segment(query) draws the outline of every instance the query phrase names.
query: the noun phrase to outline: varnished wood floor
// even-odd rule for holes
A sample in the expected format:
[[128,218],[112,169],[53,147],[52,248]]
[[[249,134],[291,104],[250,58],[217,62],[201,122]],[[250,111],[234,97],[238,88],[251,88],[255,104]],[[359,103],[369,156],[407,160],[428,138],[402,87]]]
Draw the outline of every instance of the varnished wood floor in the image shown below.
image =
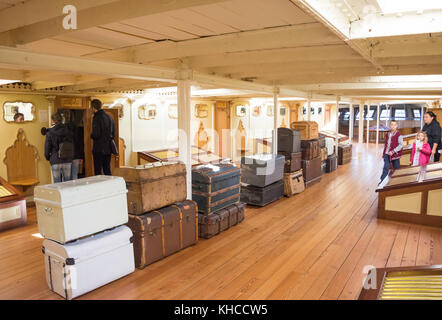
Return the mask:
[[[442,264],[442,229],[380,220],[376,218],[377,195],[374,191],[378,181],[382,164],[374,146],[364,147],[359,155],[355,144],[352,163],[341,167],[335,172],[324,176],[321,183],[311,187],[298,196],[283,199],[265,208],[247,208],[246,220],[241,224],[210,240],[201,240],[197,245],[182,251],[133,274],[85,295],[80,299],[354,299],[358,297],[364,276],[363,267],[407,266],[437,264]],[[1,233],[0,238],[0,299],[60,299],[57,295],[50,292],[46,285],[41,247],[42,240],[33,236],[37,231],[35,216],[32,212],[29,226]]]

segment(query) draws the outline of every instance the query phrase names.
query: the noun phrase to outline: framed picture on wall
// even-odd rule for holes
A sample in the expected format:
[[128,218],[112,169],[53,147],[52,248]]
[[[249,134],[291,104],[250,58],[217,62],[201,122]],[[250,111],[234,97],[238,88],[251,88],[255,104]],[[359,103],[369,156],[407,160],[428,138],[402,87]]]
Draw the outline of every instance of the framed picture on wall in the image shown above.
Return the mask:
[[252,113],[254,117],[259,117],[261,114],[261,106],[255,106],[253,107],[253,111]]
[[282,117],[286,116],[287,112],[286,108],[285,107],[281,107],[280,110],[280,116],[284,116]]
[[138,108],[138,113],[139,119],[144,120],[152,120],[156,118],[157,114],[157,106],[153,104],[149,105],[143,105]]
[[302,112],[303,115],[306,115],[307,111],[307,108],[305,107],[303,107]]
[[237,107],[236,105],[236,116],[238,117],[242,117],[246,116],[247,112],[246,106],[242,105],[238,105]]
[[273,105],[267,105],[266,108],[266,114],[268,117],[272,117],[273,115]]
[[319,107],[318,110],[318,114],[321,115],[322,113],[322,107]]
[[169,104],[168,109],[168,117],[171,119],[178,119],[178,115],[177,104]]
[[208,105],[206,104],[196,104],[195,107],[195,114],[197,118],[207,118],[208,116]]

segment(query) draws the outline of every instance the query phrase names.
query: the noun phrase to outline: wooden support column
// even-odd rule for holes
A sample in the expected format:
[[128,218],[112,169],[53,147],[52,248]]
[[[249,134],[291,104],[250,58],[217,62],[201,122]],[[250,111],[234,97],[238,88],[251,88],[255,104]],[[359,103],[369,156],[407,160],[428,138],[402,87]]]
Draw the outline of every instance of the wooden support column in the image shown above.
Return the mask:
[[387,111],[386,123],[385,123],[387,127],[389,126],[390,112],[390,107],[387,103],[386,107]]
[[421,111],[420,126],[421,131],[422,130],[424,123],[423,125],[424,116],[424,112],[425,112],[424,108],[425,108],[423,103],[421,107]]
[[307,121],[311,121],[311,99],[310,94],[307,102]]
[[47,96],[46,98],[48,101],[48,127],[49,129],[52,125],[51,117],[55,109],[55,101],[56,97],[54,96]]
[[274,107],[274,123],[273,130],[272,149],[273,155],[277,156],[278,148],[278,134],[279,114],[279,101],[278,97],[279,93],[279,88],[275,87],[274,94],[273,93]]
[[378,146],[379,142],[379,134],[380,118],[380,113],[381,109],[380,107],[380,103],[378,103],[377,108],[377,115],[376,128],[377,126],[376,133],[376,146]]
[[349,127],[349,138],[351,144],[353,142],[354,134],[354,106],[352,102],[350,105],[350,110]]
[[[361,147],[363,144],[364,123],[363,118],[363,116],[365,107],[365,103],[364,101],[360,101],[359,104],[359,123],[358,142]],[[359,148],[359,152],[362,152],[362,148]]]
[[191,80],[178,80],[177,85],[178,107],[178,120],[179,142],[178,144],[179,148],[179,155],[180,161],[184,162],[186,166],[187,176],[186,175],[187,189],[187,199],[192,199],[192,185],[191,174],[192,172],[191,151]]
[[367,105],[367,125],[366,142],[368,146],[369,142],[369,136],[370,120],[370,116],[369,118],[370,110],[370,103],[368,100]]
[[338,154],[339,136],[339,108],[340,98],[338,95],[336,98],[336,119],[335,128],[336,132],[335,147],[335,152],[337,156]]

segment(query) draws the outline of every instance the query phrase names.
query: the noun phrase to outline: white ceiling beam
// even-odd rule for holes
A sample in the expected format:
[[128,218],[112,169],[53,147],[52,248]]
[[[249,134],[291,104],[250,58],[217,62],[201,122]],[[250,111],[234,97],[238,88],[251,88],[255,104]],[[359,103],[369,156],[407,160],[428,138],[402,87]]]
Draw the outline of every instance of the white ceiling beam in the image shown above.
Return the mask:
[[[183,74],[174,69],[130,63],[113,61],[105,61],[96,59],[59,56],[41,53],[31,52],[23,50],[6,47],[0,47],[0,65],[9,66],[16,69],[20,67],[29,70],[35,69],[80,74],[104,76],[110,78],[117,78],[175,83],[178,79],[182,79]],[[273,94],[274,86],[265,85],[244,81],[226,78],[195,72],[189,72],[184,76],[197,83],[209,85],[220,88],[227,88],[253,91],[263,93],[269,93]],[[307,93],[295,90],[290,92],[293,96],[306,97]]]
[[383,89],[413,90],[431,90],[438,89],[442,90],[442,81],[437,82],[398,82],[400,83],[392,82],[374,82],[370,83],[366,82],[360,83],[326,83],[320,84],[302,85],[296,87],[300,90],[309,91],[338,90],[360,90]]
[[[119,21],[175,10],[229,1],[230,0],[183,0],[177,1],[171,0],[167,1],[163,0],[120,0],[101,3],[99,5],[77,10],[78,30],[82,30]],[[44,39],[62,35],[74,31],[64,29],[63,24],[64,15],[61,10],[58,16],[41,21],[33,23],[0,33],[0,44],[10,46],[21,45]],[[90,1],[92,4],[96,1]],[[15,17],[19,20],[21,17]],[[70,2],[65,3],[70,5]]]

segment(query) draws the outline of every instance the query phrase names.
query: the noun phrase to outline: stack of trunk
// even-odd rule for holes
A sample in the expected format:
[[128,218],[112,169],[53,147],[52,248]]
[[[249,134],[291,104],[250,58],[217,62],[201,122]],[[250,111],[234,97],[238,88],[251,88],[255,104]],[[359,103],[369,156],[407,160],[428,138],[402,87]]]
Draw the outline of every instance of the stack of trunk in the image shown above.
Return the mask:
[[326,137],[325,139],[325,143],[327,151],[326,169],[326,173],[328,173],[332,172],[336,170],[338,165],[337,156],[335,150],[334,143],[334,139]]
[[68,300],[72,299],[129,274],[134,271],[133,235],[130,229],[123,225],[128,222],[126,188],[123,178],[103,176],[96,176],[88,178],[56,184],[35,187],[35,198],[39,232],[44,238],[42,250],[45,257],[46,281],[51,290]]
[[243,157],[241,161],[241,173],[242,177],[241,192],[241,201],[251,205],[260,206],[265,206],[279,199],[284,196],[284,185],[283,178],[286,159],[283,155],[263,154],[258,154],[256,155]]
[[302,163],[303,175],[305,182],[306,188],[320,181],[322,176],[321,146],[321,143],[325,148],[325,139],[319,139],[318,126],[317,122],[302,121],[292,123],[291,127],[297,130],[301,130],[301,135]]
[[244,212],[245,204],[239,202],[240,198],[240,192],[241,174],[240,169],[230,163],[222,163],[215,165],[205,165],[194,168],[192,172],[192,196],[198,205],[199,215],[198,221],[199,227],[199,237],[208,239],[238,224],[244,220]]
[[135,266],[141,269],[165,257],[197,243],[198,239],[198,210],[197,205],[194,201],[186,200],[187,195],[186,184],[186,169],[184,164],[180,162],[158,162],[136,167],[126,167],[115,169],[115,175],[124,177],[128,191],[127,204],[129,215],[128,225],[134,234],[133,242],[135,257]]
[[287,128],[278,128],[278,153],[285,157],[284,178],[284,192],[285,196],[290,197],[296,194],[303,192],[305,188],[302,170],[301,133],[302,132]]

